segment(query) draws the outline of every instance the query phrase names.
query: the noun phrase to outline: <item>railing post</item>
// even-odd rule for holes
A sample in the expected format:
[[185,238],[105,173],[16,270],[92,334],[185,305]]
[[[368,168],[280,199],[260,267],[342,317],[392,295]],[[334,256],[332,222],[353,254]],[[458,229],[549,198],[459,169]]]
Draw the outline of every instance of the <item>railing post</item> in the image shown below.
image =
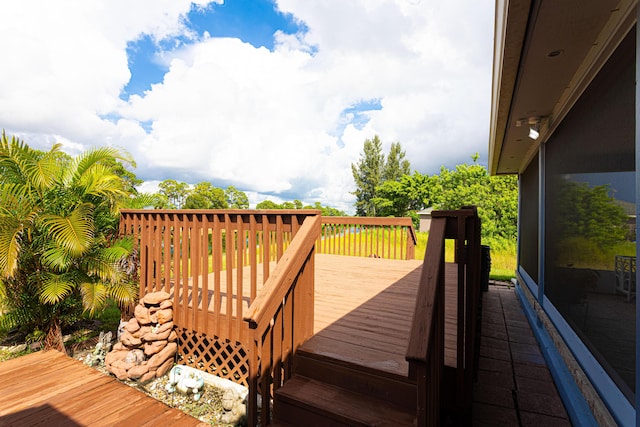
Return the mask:
[[421,427],[428,426],[438,426],[440,418],[441,388],[442,371],[444,364],[444,250],[444,241],[447,224],[447,218],[438,218],[433,221],[419,283],[406,357],[409,364],[409,375],[416,380],[417,394],[417,425]]
[[412,226],[411,227],[407,227],[407,244],[406,259],[408,260],[415,259],[415,255],[416,237],[415,232]]

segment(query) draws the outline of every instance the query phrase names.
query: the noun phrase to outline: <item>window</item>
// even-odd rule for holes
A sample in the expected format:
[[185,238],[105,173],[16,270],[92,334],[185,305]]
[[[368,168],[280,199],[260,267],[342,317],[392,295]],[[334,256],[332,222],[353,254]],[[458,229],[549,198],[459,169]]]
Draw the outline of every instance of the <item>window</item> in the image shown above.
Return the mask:
[[[635,391],[635,269],[636,246],[635,238],[635,33],[631,32],[622,43],[547,143],[545,162],[545,294],[613,379],[632,402]],[[523,265],[532,255],[522,257]]]
[[538,281],[538,257],[539,189],[539,164],[538,155],[536,155],[527,168],[520,176],[520,190],[521,194],[520,201],[520,231],[520,264],[531,278],[537,283]]

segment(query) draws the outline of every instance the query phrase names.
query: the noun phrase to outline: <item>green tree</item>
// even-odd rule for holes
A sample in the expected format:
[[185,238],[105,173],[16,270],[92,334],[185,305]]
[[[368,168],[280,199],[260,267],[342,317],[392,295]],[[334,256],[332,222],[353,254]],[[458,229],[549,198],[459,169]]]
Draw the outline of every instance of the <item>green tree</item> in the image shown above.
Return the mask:
[[256,205],[256,209],[282,209],[281,205],[278,204],[268,199],[261,202]]
[[381,185],[376,188],[376,196],[371,200],[375,207],[377,215],[387,217],[399,217],[403,216],[407,213],[410,202],[411,202],[404,191],[403,185],[398,181],[391,180],[389,181],[384,181]]
[[315,209],[320,210],[323,216],[347,216],[346,212],[343,211],[336,208],[321,205],[317,200],[314,205],[310,205],[304,206],[304,209]]
[[403,175],[411,175],[411,168],[409,160],[405,159],[406,153],[402,150],[400,142],[396,142],[391,144],[390,150],[383,168],[382,175],[382,182],[391,181],[400,181]]
[[184,204],[187,197],[189,193],[189,186],[187,183],[181,182],[172,179],[168,179],[161,182],[158,186],[160,194],[164,195],[167,199],[169,203],[169,208],[177,209],[181,208]]
[[576,182],[564,180],[557,185],[558,196],[553,208],[554,222],[551,226],[557,231],[558,235],[564,237],[578,237],[593,241],[601,246],[608,246],[624,240],[628,231],[627,216],[624,210],[610,194],[610,189],[608,185],[602,185],[591,187],[586,183]]
[[125,184],[125,189],[128,193],[133,194],[137,194],[138,192],[136,187],[144,182],[136,176],[134,172],[130,170],[131,164],[126,164],[122,161],[114,158],[108,160],[104,161],[105,166],[106,166],[113,171],[113,173],[121,177]]
[[212,185],[210,182],[203,181],[195,185],[185,200],[183,207],[185,209],[227,209],[228,207],[225,191]]
[[503,238],[515,240],[517,231],[517,177],[513,175],[497,176],[490,176],[486,168],[477,163],[478,158],[477,153],[473,158],[473,164],[459,164],[452,170],[442,167],[439,175],[433,176],[430,190],[431,202],[436,209],[458,209],[464,206],[473,205],[478,206],[478,213],[482,222],[482,236],[486,238]]
[[46,333],[45,347],[64,350],[61,328],[67,322],[75,320],[83,309],[91,313],[100,308],[108,298],[114,298],[124,305],[136,298],[136,286],[121,266],[131,256],[132,241],[117,238],[118,208],[128,200],[127,183],[109,167],[115,159],[133,163],[131,158],[111,148],[94,148],[72,158],[61,152],[59,143],[47,152],[36,151],[15,138],[8,139],[4,133],[0,139],[0,261],[0,294],[5,296],[5,304],[10,309],[0,319],[5,327],[21,326]]
[[398,217],[407,216],[411,216],[414,212],[422,209],[428,205],[430,198],[430,190],[431,180],[428,175],[423,175],[416,171],[413,175],[405,174],[401,176],[399,180],[388,180],[383,182],[376,190],[376,196],[371,200],[375,205],[379,216],[393,216]]
[[382,144],[377,134],[372,140],[366,139],[364,143],[363,153],[361,154],[359,162],[351,165],[353,177],[356,185],[356,189],[353,193],[356,197],[355,207],[357,216],[376,216],[376,210],[375,205],[372,200],[376,195],[376,189],[382,182],[382,176],[384,165],[384,155],[382,151]]
[[249,209],[249,201],[246,193],[236,189],[234,186],[228,186],[225,192],[225,197],[229,208],[234,209]]

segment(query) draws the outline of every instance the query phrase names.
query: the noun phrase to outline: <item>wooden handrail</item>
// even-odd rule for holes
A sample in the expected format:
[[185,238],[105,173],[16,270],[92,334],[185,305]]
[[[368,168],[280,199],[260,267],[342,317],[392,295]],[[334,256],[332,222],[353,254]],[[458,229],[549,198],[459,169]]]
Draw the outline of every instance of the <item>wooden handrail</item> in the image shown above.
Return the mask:
[[480,222],[475,207],[452,211],[434,211],[419,285],[410,337],[406,355],[410,376],[415,379],[418,391],[417,396],[417,426],[436,426],[440,424],[439,416],[441,408],[442,378],[444,368],[445,276],[444,245],[445,239],[455,239],[455,262],[457,266],[457,297],[455,301],[456,329],[456,378],[454,402],[455,409],[465,420],[470,421],[471,401],[473,385],[473,377],[477,368],[476,362],[479,349],[479,311],[481,298],[480,287]]
[[431,223],[423,267],[421,273],[412,324],[406,356],[407,361],[416,361],[427,362],[435,324],[437,320],[434,316],[436,305],[437,293],[445,291],[439,282],[442,278],[444,267],[444,257],[446,218],[434,218]]
[[[293,357],[299,346],[313,334],[314,320],[314,282],[315,242],[320,231],[321,220],[319,216],[307,217],[249,309],[244,318],[253,332],[253,339],[248,343],[249,363],[249,393],[247,399],[247,420],[250,427],[259,425],[268,426],[272,419],[270,402],[274,394],[292,375]],[[263,402],[260,409],[258,403],[259,396]]]
[[435,427],[440,425],[441,384],[444,366],[444,267],[444,261],[445,235],[447,222],[445,218],[432,219],[429,237],[419,284],[406,358],[409,363],[409,376],[416,380],[417,394],[416,402],[417,412],[417,425],[421,427],[426,426]]
[[367,256],[396,259],[414,259],[417,239],[411,218],[405,217],[352,217],[322,216],[322,232],[318,239],[317,246],[318,253],[354,256]]
[[260,333],[264,331],[273,317],[274,312],[279,308],[285,295],[289,292],[291,285],[300,271],[307,258],[312,252],[317,236],[320,231],[320,215],[306,219],[284,254],[267,280],[257,297],[251,305],[244,318],[251,329],[255,329]]

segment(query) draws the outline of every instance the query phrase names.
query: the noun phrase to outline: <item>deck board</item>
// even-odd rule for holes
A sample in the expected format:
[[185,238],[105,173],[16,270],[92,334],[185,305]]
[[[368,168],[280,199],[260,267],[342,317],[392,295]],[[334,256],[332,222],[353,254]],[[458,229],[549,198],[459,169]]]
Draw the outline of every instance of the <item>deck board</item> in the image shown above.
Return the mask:
[[[315,310],[314,336],[303,345],[303,350],[404,377],[408,375],[408,364],[405,359],[415,302],[422,265],[420,260],[398,260],[319,254],[316,255]],[[445,363],[449,366],[455,366],[455,313],[454,309],[456,270],[455,265],[447,265],[445,276],[447,284],[446,305]]]
[[[382,366],[391,374],[404,376],[408,375],[408,364],[404,358],[406,353],[422,264],[422,260],[400,260],[321,254],[315,254],[315,310],[314,331],[315,335],[305,349],[314,351],[346,361],[377,369]],[[456,312],[455,308],[457,267],[453,264],[447,264],[445,272],[446,289],[445,296],[445,364],[452,367],[456,365]],[[214,313],[218,309],[222,315],[226,315],[226,294],[222,292],[219,299],[214,303],[212,285],[214,281],[212,273],[208,278],[209,286],[208,312]],[[247,309],[250,301],[249,286],[243,286],[243,310]],[[227,290],[227,274],[223,271],[220,275],[221,288]],[[263,283],[262,268],[257,267],[257,283]],[[237,275],[233,274],[232,290],[237,290]],[[233,296],[232,316],[236,316],[236,297]],[[251,267],[245,267],[242,276],[249,277]],[[270,272],[275,268],[275,263],[271,263]],[[201,285],[202,279],[198,278],[197,282]],[[200,299],[199,308],[203,307]],[[188,300],[193,300],[190,294]]]
[[117,425],[192,426],[202,425],[198,420],[178,410],[170,407],[79,362],[56,351],[34,353],[0,363],[0,425],[21,425],[110,426]]

